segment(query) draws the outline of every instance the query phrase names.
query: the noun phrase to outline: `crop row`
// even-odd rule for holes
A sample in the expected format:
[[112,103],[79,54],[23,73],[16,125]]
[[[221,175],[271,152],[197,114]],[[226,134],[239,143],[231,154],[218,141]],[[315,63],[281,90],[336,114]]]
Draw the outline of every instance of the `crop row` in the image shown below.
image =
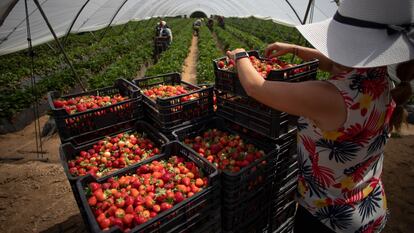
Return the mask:
[[240,39],[235,37],[234,35],[227,31],[219,27],[214,27],[214,30],[217,36],[218,41],[222,44],[224,50],[232,50],[238,48],[246,48],[246,44],[241,41],[240,40]]
[[[157,20],[146,20],[148,21],[130,22],[125,31],[120,36],[119,32],[112,29],[108,34],[108,36],[97,42],[87,45],[82,46],[78,42],[78,46],[74,46],[69,50],[70,46],[66,46],[68,55],[72,61],[78,76],[83,77],[92,88],[106,86],[118,77],[133,78],[137,70],[149,59],[152,52],[152,46],[153,26]],[[21,85],[21,77],[15,75],[11,75],[10,72],[2,73],[1,82],[1,87],[2,93],[0,97],[0,106],[1,112],[0,117],[10,117],[20,110],[29,106],[35,96],[42,97],[48,90],[56,90],[63,91],[76,84],[71,71],[67,65],[63,63],[55,65],[54,70],[49,74],[43,76],[36,86],[35,95],[32,89]],[[176,23],[178,29],[185,21],[176,19],[169,21],[173,27]],[[77,34],[70,37],[72,41],[76,41]],[[37,58],[35,62],[37,70],[40,69],[37,65]],[[80,35],[85,42],[85,35]]]
[[296,28],[292,27],[288,27],[274,22],[271,20],[264,20],[251,17],[242,19],[236,18],[232,18],[226,19],[226,23],[243,31],[247,32],[252,35],[260,39],[266,43],[272,43],[276,41],[288,42],[298,44],[304,44],[304,40]]
[[200,27],[200,35],[198,39],[198,44],[199,54],[197,66],[197,77],[198,83],[209,83],[214,82],[214,69],[212,64],[212,60],[224,55],[223,52],[218,48],[214,39],[211,32],[205,27]]

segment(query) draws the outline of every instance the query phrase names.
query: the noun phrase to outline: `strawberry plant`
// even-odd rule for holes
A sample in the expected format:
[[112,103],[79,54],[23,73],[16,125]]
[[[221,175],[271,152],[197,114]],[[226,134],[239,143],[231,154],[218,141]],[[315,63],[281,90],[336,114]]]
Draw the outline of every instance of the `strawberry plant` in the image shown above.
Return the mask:
[[215,27],[214,29],[216,33],[218,40],[222,43],[224,51],[225,50],[232,50],[238,48],[245,48],[246,46],[247,45],[240,41],[240,39],[231,34],[227,31],[219,27]]
[[226,31],[230,32],[232,34],[236,37],[241,39],[248,47],[247,47],[244,49],[251,50],[255,50],[264,51],[266,44],[262,41],[256,37],[247,32],[242,31],[234,27],[230,26],[226,26]]
[[214,39],[210,31],[205,27],[200,27],[200,35],[198,39],[198,44],[199,54],[197,66],[197,79],[198,83],[210,83],[214,82],[214,68],[212,65],[212,60],[223,55],[223,52],[217,47]]

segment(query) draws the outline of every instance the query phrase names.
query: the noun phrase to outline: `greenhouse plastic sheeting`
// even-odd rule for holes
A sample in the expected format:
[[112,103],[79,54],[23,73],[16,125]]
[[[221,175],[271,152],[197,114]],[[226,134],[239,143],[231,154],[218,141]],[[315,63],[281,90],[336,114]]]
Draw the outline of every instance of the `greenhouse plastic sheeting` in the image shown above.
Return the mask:
[[[303,20],[309,0],[203,0],[90,0],[77,19],[71,31],[73,33],[98,30],[107,26],[115,14],[119,10],[111,25],[123,24],[131,20],[146,19],[150,17],[188,15],[196,11],[201,11],[208,15],[222,15],[226,17],[245,17],[252,16],[272,19],[278,22],[293,26],[301,23],[286,1],[294,7],[297,13]],[[0,55],[10,53],[27,48],[27,41],[25,5],[24,0],[19,0],[11,10],[5,8],[13,5],[16,0],[1,0],[0,7],[0,24],[3,18],[3,23],[0,27]],[[39,0],[42,7],[58,37],[65,35],[77,13],[87,0]],[[39,11],[32,0],[27,0],[28,5],[32,44],[36,45],[50,41],[53,37]],[[337,6],[335,2],[328,0],[315,0],[311,19],[315,22],[331,17],[335,13]]]

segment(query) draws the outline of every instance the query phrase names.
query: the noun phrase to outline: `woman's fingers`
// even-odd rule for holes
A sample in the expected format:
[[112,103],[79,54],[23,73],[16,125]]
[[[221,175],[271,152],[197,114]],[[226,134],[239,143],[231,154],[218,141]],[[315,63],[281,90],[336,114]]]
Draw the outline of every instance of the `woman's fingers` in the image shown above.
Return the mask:
[[269,55],[269,56],[266,57],[268,58],[272,58],[281,56],[289,52],[288,50],[282,50],[278,51]]
[[284,54],[292,52],[292,49],[294,45],[285,43],[277,42],[274,43],[269,45],[265,50],[265,56],[268,58],[278,57],[284,55]]
[[273,52],[274,51],[278,49],[278,47],[277,43],[273,43],[273,44],[268,45],[265,50],[264,53],[265,51],[265,57],[269,57]]

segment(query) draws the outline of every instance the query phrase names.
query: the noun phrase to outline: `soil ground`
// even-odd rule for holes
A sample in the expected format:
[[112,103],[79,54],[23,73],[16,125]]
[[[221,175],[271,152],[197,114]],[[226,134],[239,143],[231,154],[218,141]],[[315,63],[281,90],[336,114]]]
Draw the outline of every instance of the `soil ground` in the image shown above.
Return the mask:
[[192,39],[192,43],[187,57],[184,62],[183,70],[182,75],[182,80],[188,82],[192,84],[197,84],[197,78],[196,80],[197,70],[198,50],[198,37],[193,35]]
[[[14,232],[18,233],[27,232],[83,232],[84,228],[77,206],[72,194],[71,189],[59,161],[58,150],[60,143],[57,134],[43,141],[44,152],[43,157],[48,159],[48,162],[35,161],[37,157],[35,153],[34,124],[31,124],[21,131],[14,133],[0,136],[0,232],[5,233]],[[414,218],[414,164],[414,125],[403,129],[401,137],[390,139],[386,147],[383,178],[387,194],[390,217],[388,224],[383,232],[388,233],[412,233],[412,225]],[[41,126],[48,120],[46,115],[41,118]],[[24,156],[24,160],[3,160]]]

